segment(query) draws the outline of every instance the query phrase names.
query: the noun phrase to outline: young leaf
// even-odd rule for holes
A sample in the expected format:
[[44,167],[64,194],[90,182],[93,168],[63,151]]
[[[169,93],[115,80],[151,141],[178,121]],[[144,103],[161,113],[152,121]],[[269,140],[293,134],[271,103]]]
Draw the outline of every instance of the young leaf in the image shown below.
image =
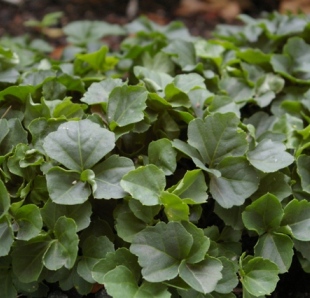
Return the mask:
[[127,192],[134,198],[140,201],[144,205],[151,206],[156,205],[160,203],[159,198],[166,185],[165,176],[164,172],[154,165],[147,165],[136,169],[131,171],[123,177],[120,183],[123,189]]
[[77,60],[80,60],[89,64],[91,68],[95,70],[96,71],[104,71],[110,68],[107,59],[108,47],[103,45],[100,49],[94,52],[82,54],[77,54],[76,56]]
[[165,213],[169,221],[182,221],[182,220],[186,221],[188,220],[189,212],[189,208],[187,204],[180,198],[176,195],[165,191],[160,195],[160,200],[165,207]]
[[294,157],[286,152],[286,148],[285,145],[279,142],[275,142],[269,139],[264,139],[258,143],[254,150],[252,150],[247,153],[247,157],[251,164],[255,167],[261,171],[266,173],[275,172],[280,169],[284,168],[288,166],[294,162]]
[[256,256],[260,256],[273,262],[277,265],[279,269],[279,273],[283,273],[287,272],[291,265],[294,252],[293,249],[294,244],[290,237],[286,235],[279,233],[266,233],[260,237],[256,245],[255,246],[254,251]]
[[53,167],[48,171],[46,175],[47,183],[47,187],[51,200],[55,203],[65,205],[71,205],[82,204],[87,200],[91,193],[90,186],[85,182],[80,181],[80,175],[77,171],[65,170],[59,167]]
[[110,124],[110,128],[113,130],[117,127],[123,127],[130,124],[136,123],[144,119],[144,111],[146,107],[147,92],[144,87],[123,85],[123,86],[116,87],[111,91],[108,104],[107,109],[108,120]]
[[172,144],[170,140],[164,138],[159,140],[151,142],[149,145],[148,150],[149,163],[155,165],[159,168],[164,171],[165,175],[171,175],[173,174],[175,170],[177,165],[176,160],[176,156],[177,154],[175,150],[172,146]]
[[247,229],[256,231],[260,235],[271,230],[275,230],[279,227],[284,213],[280,201],[273,194],[267,194],[256,200],[246,207],[245,211],[242,213],[242,217],[244,224]]
[[310,241],[310,203],[305,200],[299,201],[296,199],[294,199],[285,206],[283,219],[280,225],[287,225],[289,228],[294,238],[301,241]]
[[222,277],[221,271],[223,268],[222,263],[218,259],[211,257],[207,257],[202,261],[195,264],[189,264],[184,261],[180,264],[179,273],[181,278],[187,283],[195,290],[205,294],[210,293],[215,290],[217,284]]
[[241,281],[244,288],[251,294],[256,297],[264,295],[270,295],[275,289],[277,283],[279,279],[278,274],[279,270],[276,264],[266,259],[259,257],[248,256],[241,260],[241,266],[240,271]]
[[75,170],[81,172],[86,169],[90,169],[94,165],[104,156],[114,148],[115,144],[115,138],[113,133],[93,122],[87,119],[77,121],[71,121],[60,125],[56,131],[49,134],[44,141],[43,148],[50,157],[61,163],[71,170]]
[[74,265],[75,261],[77,257],[78,249],[78,245],[79,239],[76,233],[77,227],[73,219],[67,218],[65,216],[61,216],[56,222],[53,230],[55,238],[51,241],[47,250],[44,255],[43,260],[44,266],[50,270],[57,270],[64,266],[66,268],[71,269]]
[[43,223],[39,208],[36,205],[32,204],[27,204],[18,209],[14,217],[16,222],[18,226],[18,232],[16,238],[20,240],[24,240],[26,241],[37,236],[41,231],[43,224]]
[[222,114],[216,113],[205,118],[205,120],[197,119],[191,121],[188,127],[188,143],[195,148],[197,148],[204,162],[208,164],[211,168],[216,166],[225,156],[241,156],[246,152],[248,145],[245,132],[238,131],[238,125],[240,121],[233,113]]
[[179,270],[179,266],[182,260],[187,257],[191,249],[193,242],[193,238],[179,222],[170,222],[167,224],[160,222],[156,226],[148,227],[136,235],[129,250],[134,254],[138,256],[138,261],[142,268],[142,274],[145,280],[152,282],[160,282],[173,279],[178,275]]
[[230,208],[234,206],[239,206],[243,204],[246,199],[256,191],[258,187],[259,179],[255,170],[252,166],[248,164],[247,160],[243,157],[226,157],[221,161],[217,167],[217,170],[221,172],[221,177],[211,176],[210,185],[210,191],[213,197],[217,202],[220,205],[225,208]]
[[175,185],[168,189],[168,191],[178,196],[188,204],[201,204],[206,202],[208,198],[207,191],[208,188],[206,183],[205,178],[201,170],[197,170],[187,171],[182,179]]
[[123,198],[126,194],[119,184],[124,175],[135,169],[133,163],[130,159],[124,157],[120,157],[116,155],[112,155],[104,161],[94,166],[93,170],[95,174],[94,182],[96,182],[97,188],[93,193],[94,197],[98,199],[104,198],[105,199],[116,198],[114,199]]

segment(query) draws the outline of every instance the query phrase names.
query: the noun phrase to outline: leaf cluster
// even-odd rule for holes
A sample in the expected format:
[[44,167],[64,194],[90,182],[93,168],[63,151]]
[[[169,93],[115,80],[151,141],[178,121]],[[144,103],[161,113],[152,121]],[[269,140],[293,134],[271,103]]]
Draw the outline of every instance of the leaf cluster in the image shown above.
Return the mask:
[[[68,24],[63,30],[69,43],[59,61],[49,55],[53,49],[46,41],[26,37],[0,38],[0,285],[0,296],[10,298],[20,294],[30,297],[46,297],[49,284],[57,283],[63,291],[74,288],[82,295],[88,295],[96,283],[103,285],[111,297],[198,298],[233,298],[241,290],[243,297],[265,297],[273,292],[282,273],[288,272],[295,254],[305,272],[310,272],[310,153],[310,59],[310,18],[303,15],[296,16],[274,13],[258,19],[241,16],[243,26],[218,26],[211,40],[192,36],[180,22],[160,26],[142,17],[123,27],[99,21],[79,21]],[[122,39],[119,49],[112,51],[102,38],[111,35]]]

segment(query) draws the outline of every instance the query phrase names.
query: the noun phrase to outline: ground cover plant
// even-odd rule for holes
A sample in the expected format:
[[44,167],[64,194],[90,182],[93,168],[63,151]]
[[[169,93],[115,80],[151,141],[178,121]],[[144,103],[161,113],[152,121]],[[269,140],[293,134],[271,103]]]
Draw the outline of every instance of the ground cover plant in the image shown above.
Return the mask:
[[[28,297],[47,297],[52,284],[65,291],[72,289],[86,296],[102,285],[111,297],[203,298],[264,297],[275,292],[278,282],[296,260],[305,273],[310,273],[310,154],[310,18],[304,15],[293,16],[274,13],[257,20],[242,15],[243,26],[218,26],[211,40],[191,36],[181,23],[174,22],[166,26],[160,26],[142,17],[123,27],[98,21],[76,21],[63,28],[68,42],[60,59],[52,59],[53,47],[43,39],[33,39],[27,36],[13,38],[3,37],[0,41],[0,264],[0,296],[9,298],[21,295]],[[119,49],[109,49],[103,38],[110,35],[123,39]]]

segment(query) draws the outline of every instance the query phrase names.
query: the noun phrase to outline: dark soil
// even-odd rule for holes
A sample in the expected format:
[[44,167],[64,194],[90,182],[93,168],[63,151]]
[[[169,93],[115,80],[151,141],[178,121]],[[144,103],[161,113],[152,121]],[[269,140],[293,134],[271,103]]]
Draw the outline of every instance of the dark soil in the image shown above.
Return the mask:
[[[94,20],[103,20],[112,23],[125,24],[131,21],[126,12],[130,0],[32,0],[24,0],[18,5],[10,4],[8,0],[0,0],[0,36],[7,35],[20,35],[25,33],[32,32],[31,28],[28,28],[23,25],[25,21],[32,19],[41,20],[45,14],[58,11],[62,11],[64,14],[60,21],[60,27],[72,21],[85,19]],[[207,37],[209,37],[216,24],[225,22],[218,11],[197,11],[193,14],[187,15],[183,13],[181,18],[178,14],[178,10],[180,7],[181,0],[139,0],[138,8],[136,15],[144,14],[154,21],[162,24],[166,24],[173,20],[181,20],[189,29],[192,34]],[[256,16],[262,11],[269,11],[277,9],[279,0],[238,0],[241,2],[247,1],[249,4],[243,7],[240,12]]]

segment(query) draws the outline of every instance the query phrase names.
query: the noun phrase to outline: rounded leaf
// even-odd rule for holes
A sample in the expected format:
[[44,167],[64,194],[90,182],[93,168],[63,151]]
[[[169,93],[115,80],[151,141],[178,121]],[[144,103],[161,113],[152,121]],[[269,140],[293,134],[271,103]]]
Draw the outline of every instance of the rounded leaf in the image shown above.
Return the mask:
[[103,157],[113,149],[115,145],[115,138],[114,133],[111,132],[97,124],[87,119],[77,121],[71,121],[60,125],[56,131],[49,134],[44,141],[43,147],[47,154],[49,156],[71,170],[75,170],[81,172],[86,169],[90,169],[94,165]]

